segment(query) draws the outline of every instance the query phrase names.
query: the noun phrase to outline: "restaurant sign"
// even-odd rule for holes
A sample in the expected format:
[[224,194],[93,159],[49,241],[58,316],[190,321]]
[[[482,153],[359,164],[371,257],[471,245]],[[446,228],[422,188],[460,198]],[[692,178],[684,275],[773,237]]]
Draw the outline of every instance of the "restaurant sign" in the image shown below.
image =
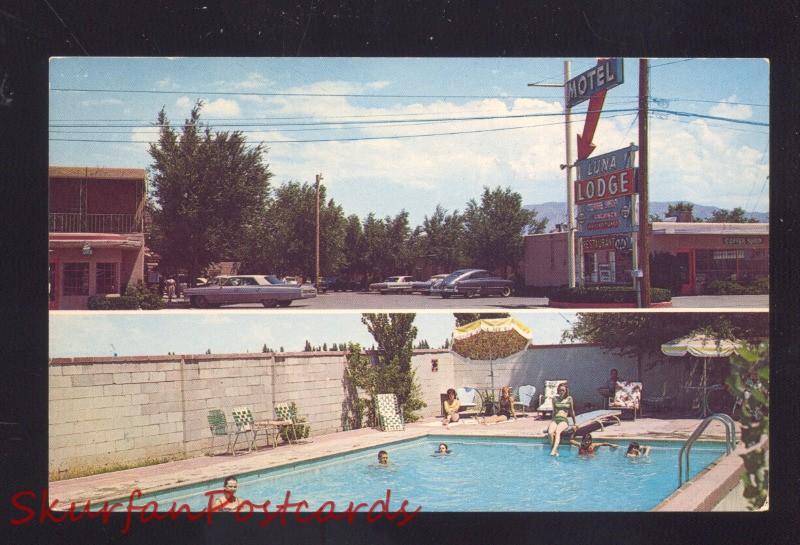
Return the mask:
[[744,245],[760,245],[764,243],[763,237],[723,237],[723,243],[726,245],[735,245],[739,246]]
[[627,251],[632,249],[632,240],[630,236],[626,235],[610,235],[606,236],[585,237],[581,239],[583,250],[588,252],[613,250],[620,251]]
[[579,204],[577,220],[577,236],[582,237],[600,235],[605,235],[634,232],[638,229],[633,220],[634,214],[632,196],[628,195],[580,205]]

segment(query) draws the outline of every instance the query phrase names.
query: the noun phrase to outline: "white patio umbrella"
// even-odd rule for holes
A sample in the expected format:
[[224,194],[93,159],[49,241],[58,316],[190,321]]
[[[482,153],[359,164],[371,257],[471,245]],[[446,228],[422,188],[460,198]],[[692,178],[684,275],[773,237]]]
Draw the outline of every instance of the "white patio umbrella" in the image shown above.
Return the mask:
[[726,358],[737,352],[743,342],[733,339],[722,339],[703,334],[691,334],[668,342],[661,345],[661,350],[665,355],[679,357],[689,355],[703,359],[703,371],[702,382],[700,387],[703,391],[703,416],[707,415],[708,410],[707,403],[707,367],[709,358]]
[[453,351],[465,357],[475,360],[490,360],[490,374],[492,391],[494,389],[493,361],[497,358],[504,358],[526,349],[532,340],[532,332],[530,328],[518,320],[509,317],[497,319],[480,319],[455,329],[452,346]]

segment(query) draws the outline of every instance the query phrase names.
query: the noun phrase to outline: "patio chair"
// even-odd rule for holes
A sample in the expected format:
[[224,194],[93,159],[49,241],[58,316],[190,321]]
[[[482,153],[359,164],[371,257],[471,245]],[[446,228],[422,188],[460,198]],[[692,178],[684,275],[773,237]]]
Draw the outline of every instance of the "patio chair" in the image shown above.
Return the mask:
[[577,436],[581,436],[599,430],[603,431],[606,425],[615,423],[620,425],[620,418],[622,411],[618,409],[601,409],[580,414],[576,416],[576,425],[569,426],[563,433],[568,435]]
[[388,394],[376,394],[375,401],[375,413],[377,416],[377,424],[379,429],[383,431],[404,431],[404,420],[402,408],[399,404],[396,394],[390,393]]
[[221,409],[213,409],[208,412],[207,418],[211,434],[211,438],[210,455],[214,455],[214,444],[217,437],[227,437],[227,441],[226,452],[235,456],[235,445],[238,440],[239,435],[245,434],[248,432],[240,431],[235,424],[227,422],[225,414]]
[[616,389],[613,397],[609,398],[608,409],[621,409],[624,414],[631,413],[635,421],[637,412],[641,415],[642,382],[638,382],[618,381]]
[[661,410],[667,407],[671,406],[674,397],[667,394],[667,382],[664,381],[661,394],[656,396],[643,398],[641,403],[655,410]]
[[[274,405],[275,419],[272,424],[279,426],[285,430],[283,435],[289,443],[296,443],[299,441],[297,430],[308,426],[308,423],[301,422],[297,414],[296,407],[289,403],[279,403]],[[293,436],[294,441],[291,440]],[[301,435],[305,435],[303,432]]]
[[[524,385],[517,388],[515,395],[514,407],[516,412],[518,412],[518,416],[528,416],[524,413],[530,409],[530,405],[534,397],[536,389],[533,385]],[[518,406],[520,410],[517,410]]]
[[557,389],[560,384],[568,382],[564,379],[556,380],[545,381],[544,393],[539,395],[538,407],[537,407],[536,411],[540,416],[544,416],[553,412],[552,398],[557,394]]
[[479,406],[480,399],[477,389],[470,387],[462,387],[456,389],[456,396],[460,403],[459,412],[472,413],[478,414]]
[[249,450],[251,451],[254,449],[259,433],[263,433],[267,440],[267,445],[272,439],[272,446],[277,447],[277,442],[271,432],[271,426],[263,423],[256,424],[251,411],[249,407],[238,407],[231,410],[236,428],[242,433],[252,432],[252,438]]

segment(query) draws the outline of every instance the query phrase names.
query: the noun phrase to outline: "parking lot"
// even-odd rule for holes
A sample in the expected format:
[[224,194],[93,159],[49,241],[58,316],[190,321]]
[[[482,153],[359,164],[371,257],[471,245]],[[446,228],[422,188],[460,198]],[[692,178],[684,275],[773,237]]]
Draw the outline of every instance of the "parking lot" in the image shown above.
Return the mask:
[[[371,309],[412,310],[423,309],[480,308],[504,310],[539,308],[547,307],[549,299],[542,297],[506,297],[493,296],[468,298],[456,297],[444,299],[439,296],[432,296],[416,294],[392,294],[382,295],[378,293],[360,292],[333,292],[329,291],[314,298],[293,301],[287,310]],[[245,308],[264,308],[259,304],[244,304],[226,305],[220,308],[226,309]],[[169,304],[167,308],[190,308],[189,301],[178,299]]]
[[[544,297],[513,297],[504,298],[496,296],[467,298],[461,297],[444,298],[417,294],[395,294],[381,295],[377,293],[357,292],[329,292],[310,299],[293,301],[286,311],[345,309],[404,310],[411,311],[433,309],[480,309],[502,311],[548,308],[548,299]],[[767,295],[748,295],[746,296],[706,296],[676,297],[672,300],[673,308],[689,309],[694,308],[753,308],[767,309],[769,302]],[[169,304],[167,308],[197,310],[190,308],[188,301],[178,299]],[[263,308],[260,304],[223,305],[222,309],[250,309]]]

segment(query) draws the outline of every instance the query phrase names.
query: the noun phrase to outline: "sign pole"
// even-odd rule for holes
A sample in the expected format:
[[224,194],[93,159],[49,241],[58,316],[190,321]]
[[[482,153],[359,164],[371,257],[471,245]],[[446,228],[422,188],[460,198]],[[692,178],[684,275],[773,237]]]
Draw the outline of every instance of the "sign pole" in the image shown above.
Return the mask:
[[649,59],[641,58],[639,62],[639,178],[639,257],[640,263],[639,268],[643,272],[639,284],[641,292],[642,308],[649,308],[651,303],[650,291],[649,242],[648,170],[648,111],[649,89]]
[[[567,194],[567,203],[568,225],[567,241],[568,271],[568,284],[570,288],[574,288],[576,283],[575,274],[575,224],[574,201],[573,171],[572,148],[571,107],[565,95],[565,126],[566,148]],[[566,84],[570,79],[570,61],[564,61],[564,70],[565,92],[566,94]]]
[[320,289],[320,205],[319,201],[320,193],[320,183],[322,179],[322,174],[318,174],[315,176],[316,194],[316,237],[315,244],[316,256],[315,279],[315,286],[319,292]]

